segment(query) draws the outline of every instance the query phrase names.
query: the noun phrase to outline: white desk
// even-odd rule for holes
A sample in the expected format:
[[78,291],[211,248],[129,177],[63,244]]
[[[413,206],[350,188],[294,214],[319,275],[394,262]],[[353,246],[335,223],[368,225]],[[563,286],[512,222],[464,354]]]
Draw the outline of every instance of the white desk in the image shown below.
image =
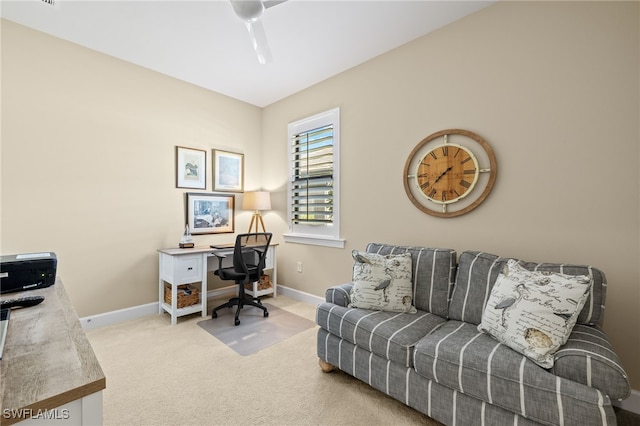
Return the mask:
[[[187,249],[171,248],[158,250],[159,254],[159,315],[165,311],[171,315],[171,324],[175,326],[178,317],[201,311],[203,317],[207,317],[207,276],[209,271],[214,271],[218,269],[218,261],[213,252],[229,255],[233,254],[233,248],[223,249],[214,249],[208,246]],[[277,244],[270,244],[267,254],[265,270],[270,269],[271,273],[272,287],[264,290],[258,290],[258,284],[254,281],[252,290],[246,290],[246,293],[254,297],[258,297],[270,294],[277,295],[277,267],[276,250]],[[184,284],[194,283],[201,282],[200,303],[182,308],[177,308],[177,286]],[[171,305],[164,302],[164,289],[167,284],[171,287]],[[228,259],[222,260],[232,266],[232,255]]]

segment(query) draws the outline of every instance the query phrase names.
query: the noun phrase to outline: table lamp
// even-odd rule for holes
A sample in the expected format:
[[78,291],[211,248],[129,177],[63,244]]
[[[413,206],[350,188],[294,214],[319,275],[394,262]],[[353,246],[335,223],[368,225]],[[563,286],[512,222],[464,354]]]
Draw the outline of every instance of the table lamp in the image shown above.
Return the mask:
[[259,223],[262,227],[263,232],[267,232],[266,231],[262,217],[260,213],[261,210],[270,210],[271,206],[270,193],[266,191],[255,191],[251,192],[244,192],[242,207],[245,210],[253,210],[254,212],[249,227],[249,233],[251,233],[255,222],[255,233],[259,232]]

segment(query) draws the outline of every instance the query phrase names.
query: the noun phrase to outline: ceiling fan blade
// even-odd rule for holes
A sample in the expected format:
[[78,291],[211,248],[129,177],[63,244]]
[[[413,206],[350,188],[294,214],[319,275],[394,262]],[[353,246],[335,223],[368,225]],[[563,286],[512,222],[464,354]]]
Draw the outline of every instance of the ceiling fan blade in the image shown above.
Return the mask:
[[245,24],[249,33],[252,45],[257,55],[259,63],[262,64],[271,63],[271,54],[264,29],[264,28],[260,20],[259,20],[255,22],[246,22]]
[[267,9],[269,8],[285,2],[286,0],[266,0],[264,1],[263,2],[264,8]]
[[266,38],[266,34],[260,18],[261,18],[266,8],[270,8],[286,1],[287,0],[230,0],[231,4],[236,15],[245,22],[245,25],[249,33],[252,46],[256,53],[260,64],[265,64],[271,62],[271,52]]

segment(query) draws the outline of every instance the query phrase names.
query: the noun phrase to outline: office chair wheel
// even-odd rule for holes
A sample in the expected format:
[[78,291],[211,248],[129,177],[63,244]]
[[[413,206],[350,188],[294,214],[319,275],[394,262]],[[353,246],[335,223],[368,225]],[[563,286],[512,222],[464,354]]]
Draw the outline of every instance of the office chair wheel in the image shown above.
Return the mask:
[[237,327],[240,323],[240,320],[239,319],[235,319],[235,324]]
[[268,311],[265,311],[263,314],[264,317],[268,317],[269,315]]
[[212,318],[217,318],[217,313],[216,312],[212,312]]

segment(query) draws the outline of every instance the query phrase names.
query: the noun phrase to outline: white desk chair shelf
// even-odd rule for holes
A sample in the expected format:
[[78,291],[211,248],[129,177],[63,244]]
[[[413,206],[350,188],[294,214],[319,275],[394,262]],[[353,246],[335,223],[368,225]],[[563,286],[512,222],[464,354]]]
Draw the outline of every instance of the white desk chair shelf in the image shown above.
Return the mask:
[[[229,256],[228,260],[231,267],[233,248],[215,249],[207,246],[186,249],[172,248],[158,250],[159,254],[159,315],[166,311],[171,315],[171,324],[175,326],[178,317],[195,313],[201,312],[203,317],[207,317],[207,272],[217,270],[218,261],[213,252],[223,253]],[[272,287],[268,289],[258,290],[258,283],[254,282],[251,290],[247,289],[245,293],[258,297],[271,294],[276,298],[277,292],[277,271],[276,250],[277,244],[271,244],[268,251],[265,270],[271,272]],[[177,291],[179,285],[195,283],[201,281],[200,303],[182,308],[177,307],[178,296]],[[165,285],[169,285],[171,289],[171,306],[164,301],[164,291]]]

